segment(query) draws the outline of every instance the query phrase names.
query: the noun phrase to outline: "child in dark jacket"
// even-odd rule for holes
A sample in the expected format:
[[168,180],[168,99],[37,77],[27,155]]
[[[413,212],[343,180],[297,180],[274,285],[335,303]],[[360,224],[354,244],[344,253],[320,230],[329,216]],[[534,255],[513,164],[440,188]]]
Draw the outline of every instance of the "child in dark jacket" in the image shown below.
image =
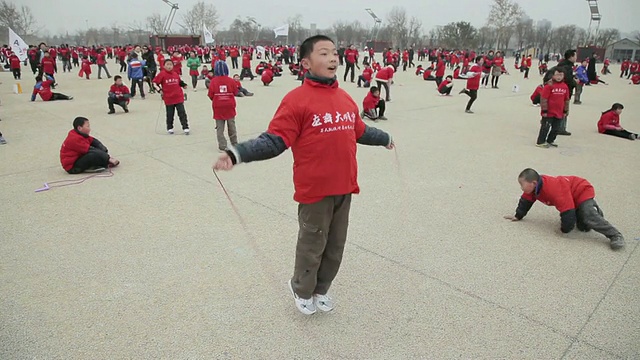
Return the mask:
[[568,233],[576,227],[581,231],[586,232],[594,230],[606,236],[610,241],[610,246],[613,251],[624,247],[624,239],[622,235],[617,229],[604,219],[603,213],[594,199],[595,191],[592,185],[585,179],[575,176],[560,176],[556,177],[545,175],[540,175],[535,170],[528,168],[521,172],[518,178],[523,193],[520,199],[515,215],[506,215],[505,219],[516,221],[522,220],[537,200],[549,206],[555,206],[560,213],[561,219],[561,229],[562,233]]
[[598,125],[598,132],[600,133],[633,140],[638,139],[638,134],[630,132],[626,130],[620,126],[620,115],[625,107],[619,103],[614,103],[610,109],[602,113],[597,125]]
[[293,276],[289,282],[295,305],[300,312],[306,315],[314,314],[316,310],[331,311],[334,306],[328,291],[339,269],[346,241],[352,193],[359,193],[357,178],[357,143],[368,145],[384,146],[392,150],[395,144],[387,133],[365,125],[359,115],[358,107],[347,92],[339,88],[336,79],[338,59],[336,46],[330,38],[319,34],[303,41],[299,51],[303,67],[309,70],[303,84],[289,92],[284,98],[269,125],[268,130],[257,138],[229,148],[213,165],[213,170],[229,170],[239,163],[270,159],[279,155],[291,146],[295,165],[293,172],[295,192],[294,199],[298,202],[299,232]]

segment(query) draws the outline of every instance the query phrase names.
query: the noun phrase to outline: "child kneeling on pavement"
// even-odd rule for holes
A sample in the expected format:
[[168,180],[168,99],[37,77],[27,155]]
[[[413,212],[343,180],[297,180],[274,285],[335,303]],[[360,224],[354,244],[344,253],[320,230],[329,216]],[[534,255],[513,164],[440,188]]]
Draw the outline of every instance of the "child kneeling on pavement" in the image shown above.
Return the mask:
[[372,86],[363,101],[363,110],[360,117],[365,117],[372,120],[388,120],[384,115],[385,111],[385,101],[382,99],[380,99],[380,92],[378,87]]
[[615,227],[605,220],[602,211],[594,199],[595,191],[592,185],[585,179],[575,176],[557,176],[539,175],[534,169],[528,168],[521,172],[518,178],[523,193],[519,201],[515,215],[507,215],[505,219],[516,221],[522,220],[537,200],[549,206],[554,206],[560,211],[561,223],[561,229],[562,233],[568,233],[576,227],[581,231],[586,232],[594,230],[606,236],[610,241],[610,249],[615,250],[624,247],[625,242],[623,236]]

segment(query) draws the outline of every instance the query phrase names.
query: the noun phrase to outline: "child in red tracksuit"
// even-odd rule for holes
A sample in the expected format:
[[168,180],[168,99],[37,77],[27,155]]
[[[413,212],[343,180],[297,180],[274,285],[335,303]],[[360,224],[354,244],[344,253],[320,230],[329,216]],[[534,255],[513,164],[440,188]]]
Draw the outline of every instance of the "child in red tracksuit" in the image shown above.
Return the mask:
[[183,89],[187,89],[187,84],[180,79],[180,75],[173,71],[173,61],[167,58],[164,63],[164,69],[158,73],[152,82],[159,87],[158,91],[162,91],[162,96],[166,109],[166,119],[167,131],[170,135],[174,134],[174,116],[176,109],[185,135],[189,135],[190,131],[188,123],[187,114],[184,105],[184,94]]
[[361,117],[364,118],[365,117],[375,121],[380,120],[388,120],[384,115],[385,111],[385,101],[380,98],[380,92],[378,87],[372,86],[363,101],[363,110],[361,113]]
[[9,58],[10,68],[13,74],[15,80],[20,80],[21,78],[21,62],[17,55],[13,53],[10,54]]
[[294,272],[289,284],[297,309],[305,315],[315,314],[316,310],[331,311],[334,306],[328,291],[339,269],[347,235],[351,195],[359,192],[357,180],[357,144],[384,146],[392,150],[395,144],[387,133],[366,125],[359,116],[358,106],[348,93],[337,86],[336,71],[339,65],[336,46],[329,37],[317,35],[307,39],[301,44],[299,52],[302,64],[309,72],[303,84],[288,93],[284,98],[269,125],[268,130],[257,138],[228,149],[214,164],[214,170],[229,170],[239,163],[270,159],[277,156],[291,146],[295,165],[293,172],[295,190],[294,199],[299,203],[298,210],[299,229]]
[[370,87],[371,80],[373,76],[373,70],[369,65],[365,65],[365,67],[362,73],[358,78],[357,87],[359,87],[363,86],[366,88]]
[[85,76],[87,80],[90,80],[90,76],[92,72],[91,67],[91,61],[89,60],[87,55],[84,55],[82,60],[81,69],[78,74],[80,77]]
[[227,142],[224,135],[225,125],[227,125],[229,138],[232,146],[237,146],[237,133],[235,121],[236,113],[236,103],[235,96],[238,91],[237,84],[229,75],[228,65],[223,61],[217,61],[214,66],[214,72],[215,76],[211,81],[208,92],[208,97],[212,100],[213,116],[216,124],[218,147],[221,152],[227,151]]
[[449,74],[440,84],[438,87],[438,93],[443,96],[450,96],[453,86],[453,77]]
[[614,103],[610,109],[602,113],[600,119],[597,124],[599,133],[605,134],[628,139],[631,140],[638,140],[638,134],[630,132],[621,127],[620,122],[620,116],[624,108],[622,104],[618,103]]
[[549,206],[555,206],[560,213],[561,221],[561,232],[568,233],[576,227],[581,231],[586,232],[594,230],[606,236],[610,241],[610,249],[615,250],[624,247],[624,239],[621,233],[604,218],[602,211],[594,199],[595,191],[592,185],[585,179],[575,176],[560,176],[556,177],[538,174],[535,170],[529,168],[522,171],[517,178],[523,192],[514,215],[506,215],[505,219],[516,221],[522,220],[527,214],[534,202],[539,201]]
[[541,125],[537,141],[536,146],[543,148],[556,147],[555,140],[559,132],[561,121],[568,113],[569,105],[569,101],[571,94],[567,85],[564,81],[564,73],[555,67],[553,74],[552,81],[545,85],[541,93]]
[[32,93],[31,100],[32,102],[36,100],[36,96],[39,95],[43,101],[67,100],[71,100],[74,98],[60,93],[55,93],[51,91],[53,84],[54,78],[47,76],[47,80],[43,80],[41,75],[35,77],[36,83]]
[[233,79],[235,82],[238,90],[235,96],[238,97],[253,96],[254,94],[242,86],[241,82],[240,77],[238,74],[234,74]]

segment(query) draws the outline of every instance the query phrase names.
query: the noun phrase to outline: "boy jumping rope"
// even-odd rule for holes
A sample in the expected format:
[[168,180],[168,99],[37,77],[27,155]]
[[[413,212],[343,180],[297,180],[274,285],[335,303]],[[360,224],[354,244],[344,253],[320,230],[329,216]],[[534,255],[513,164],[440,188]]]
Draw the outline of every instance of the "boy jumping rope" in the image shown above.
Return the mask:
[[302,66],[308,70],[303,85],[291,91],[284,97],[267,130],[257,138],[229,148],[213,165],[213,170],[230,170],[234,165],[273,158],[291,147],[294,159],[294,200],[298,202],[299,229],[294,272],[289,284],[297,309],[305,315],[315,314],[316,310],[331,311],[334,306],[332,299],[327,294],[340,266],[347,236],[351,196],[358,193],[356,152],[358,143],[366,145],[384,146],[388,149],[395,148],[391,136],[382,130],[365,125],[360,116],[358,106],[347,92],[338,87],[336,72],[339,63],[336,46],[330,38],[322,35],[316,35],[305,40],[299,48]]

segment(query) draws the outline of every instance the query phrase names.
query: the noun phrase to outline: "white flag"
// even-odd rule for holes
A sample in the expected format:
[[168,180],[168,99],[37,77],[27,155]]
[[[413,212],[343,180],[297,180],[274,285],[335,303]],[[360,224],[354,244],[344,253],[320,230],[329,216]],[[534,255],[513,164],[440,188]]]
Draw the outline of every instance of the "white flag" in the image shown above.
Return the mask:
[[12,51],[16,54],[21,61],[25,61],[27,58],[28,46],[23,39],[18,36],[10,27],[9,30],[9,39],[11,46]]
[[206,25],[203,24],[203,31],[205,44],[211,44],[215,42],[214,38],[211,32],[207,29]]
[[285,24],[273,30],[276,38],[279,36],[288,36],[289,29],[289,25],[287,24]]

